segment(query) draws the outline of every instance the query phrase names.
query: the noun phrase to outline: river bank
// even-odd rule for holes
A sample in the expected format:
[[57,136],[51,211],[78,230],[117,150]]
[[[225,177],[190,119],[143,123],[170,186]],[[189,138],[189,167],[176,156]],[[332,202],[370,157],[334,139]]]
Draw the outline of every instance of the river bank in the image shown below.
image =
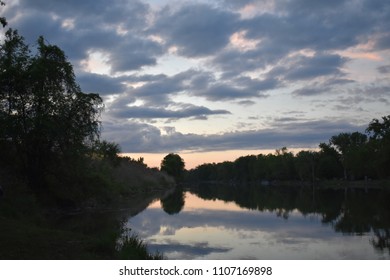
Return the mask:
[[168,194],[170,190],[160,190],[146,194],[135,195],[103,207],[90,208],[67,213],[63,212],[52,213],[48,216],[42,216],[38,218],[28,217],[21,218],[0,216],[0,224],[2,228],[0,232],[0,239],[2,243],[0,251],[0,259],[82,259],[121,259],[125,258],[136,259],[150,259],[161,258],[161,254],[149,254],[145,243],[136,236],[129,235],[119,247],[118,241],[123,235],[123,223],[130,217],[142,211],[153,201]]
[[[155,169],[151,169],[139,162],[129,161],[123,161],[115,166],[101,163],[97,164],[86,174],[79,191],[76,184],[67,185],[63,183],[55,190],[56,183],[52,183],[45,193],[38,193],[30,188],[20,176],[16,176],[4,169],[0,170],[0,177],[4,192],[0,200],[0,238],[1,242],[0,253],[0,259],[121,259],[125,258],[140,259],[162,257],[158,255],[150,255],[144,243],[138,237],[130,235],[120,247],[117,242],[123,235],[122,226],[126,218],[135,215],[144,209],[154,200],[165,196],[176,186],[173,178]],[[71,179],[63,178],[64,183]]]

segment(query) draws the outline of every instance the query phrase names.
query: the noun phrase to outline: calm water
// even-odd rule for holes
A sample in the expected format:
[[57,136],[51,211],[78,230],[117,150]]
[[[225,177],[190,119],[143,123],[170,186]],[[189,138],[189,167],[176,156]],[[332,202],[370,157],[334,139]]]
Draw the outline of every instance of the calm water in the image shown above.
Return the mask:
[[131,228],[131,232],[136,233],[148,243],[150,251],[160,251],[169,259],[390,259],[390,196],[388,192],[376,191],[366,193],[362,191],[325,191],[313,193],[309,190],[278,188],[237,188],[229,186],[205,186],[190,190],[179,190],[163,200],[151,203],[144,211],[133,217],[129,218],[125,226]]

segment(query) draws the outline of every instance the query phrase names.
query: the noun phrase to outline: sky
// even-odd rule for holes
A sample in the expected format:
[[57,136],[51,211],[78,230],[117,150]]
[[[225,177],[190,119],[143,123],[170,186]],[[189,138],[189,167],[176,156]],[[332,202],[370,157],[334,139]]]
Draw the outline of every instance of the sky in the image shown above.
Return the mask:
[[102,139],[118,143],[123,153],[135,158],[143,157],[149,166],[158,166],[165,155],[171,152],[181,154],[188,169],[204,162],[217,162],[234,159],[241,155],[264,153],[285,147],[293,150],[318,148],[318,144],[341,132],[364,131],[371,120],[390,114],[390,0],[264,0],[260,1],[208,0],[114,0],[110,1],[96,0],[4,0],[6,6],[0,8],[0,13],[6,17],[10,27],[18,30],[30,46],[35,47],[38,36],[43,35],[46,41],[63,49],[74,68],[77,80],[84,92],[99,93],[104,99],[105,109],[102,115]]

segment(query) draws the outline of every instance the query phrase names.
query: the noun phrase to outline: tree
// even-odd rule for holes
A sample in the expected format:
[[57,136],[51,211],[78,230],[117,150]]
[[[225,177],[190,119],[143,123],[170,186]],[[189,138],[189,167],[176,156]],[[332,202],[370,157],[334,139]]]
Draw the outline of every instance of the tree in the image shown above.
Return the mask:
[[373,155],[372,160],[376,169],[376,173],[381,177],[390,177],[390,115],[382,117],[381,121],[377,119],[373,119],[370,123],[366,131],[370,137],[370,142],[371,154]]
[[72,66],[68,61],[63,51],[55,45],[46,44],[44,38],[40,37],[37,42],[38,46],[36,54],[32,56],[30,50],[18,32],[11,29],[6,32],[5,41],[0,47],[0,115],[2,119],[2,124],[0,128],[0,141],[13,144],[17,152],[17,157],[21,157],[23,168],[31,185],[35,187],[43,186],[45,174],[48,167],[58,160],[72,160],[76,157],[86,155],[99,137],[100,133],[100,123],[98,119],[102,108],[102,100],[98,94],[84,94],[76,82]]
[[365,151],[365,147],[367,143],[367,135],[357,132],[353,133],[341,133],[335,136],[331,137],[330,144],[339,152],[340,156],[344,169],[344,178],[347,179],[348,177],[348,172],[350,178],[354,180],[356,176],[363,176],[366,171],[367,159],[367,154]]
[[184,161],[178,154],[171,153],[164,157],[164,158],[161,163],[161,171],[163,171],[177,179],[181,179],[184,173],[185,164]]
[[318,166],[317,168],[319,158],[319,154],[317,152],[311,151],[301,151],[296,155],[295,160],[295,166],[298,174],[301,181],[311,181],[313,184],[317,176],[317,172]]
[[94,157],[104,161],[108,161],[110,163],[115,166],[119,165],[121,159],[118,155],[120,152],[120,148],[118,144],[104,140],[102,141],[98,141],[95,143],[93,148],[94,152]]
[[340,155],[332,145],[325,143],[320,143],[319,146],[320,150],[319,153],[318,172],[320,178],[330,179],[339,178],[343,176],[343,167],[341,161]]

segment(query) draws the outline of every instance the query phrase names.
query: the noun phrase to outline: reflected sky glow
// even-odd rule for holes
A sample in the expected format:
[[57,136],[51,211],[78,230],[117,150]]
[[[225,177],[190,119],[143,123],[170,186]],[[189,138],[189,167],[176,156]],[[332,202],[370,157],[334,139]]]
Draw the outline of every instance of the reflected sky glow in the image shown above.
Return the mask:
[[[205,200],[195,195],[188,192],[185,195],[186,199],[185,200],[185,205],[183,210],[181,211],[188,212],[200,211],[213,210],[234,211],[238,211],[242,212],[242,210],[238,205],[233,202],[225,202],[221,200],[216,199],[214,200]],[[148,208],[150,209],[155,208],[161,208],[161,204],[160,201],[155,201],[155,202],[151,204]]]
[[375,251],[370,243],[371,235],[354,236],[337,233],[328,225],[321,224],[321,218],[315,215],[303,216],[297,211],[290,212],[288,219],[284,219],[269,211],[264,212],[242,209],[232,202],[226,203],[220,200],[211,200],[207,201],[187,192],[185,196],[185,206],[179,214],[169,215],[162,210],[159,201],[153,203],[143,212],[128,220],[127,226],[146,240],[151,251],[160,251],[169,259],[374,259],[389,258],[388,255]]

